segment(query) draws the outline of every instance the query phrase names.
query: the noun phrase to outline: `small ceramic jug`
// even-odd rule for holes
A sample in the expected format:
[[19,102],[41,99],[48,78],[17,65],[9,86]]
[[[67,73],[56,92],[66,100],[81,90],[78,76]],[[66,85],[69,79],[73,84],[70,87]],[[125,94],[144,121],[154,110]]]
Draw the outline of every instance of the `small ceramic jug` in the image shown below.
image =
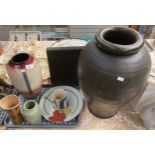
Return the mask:
[[39,106],[37,102],[33,100],[28,100],[28,101],[24,103],[23,111],[24,115],[25,118],[28,123],[33,124],[40,124],[41,122],[41,111]]
[[22,114],[20,110],[20,101],[18,96],[14,95],[8,95],[4,97],[0,100],[0,107],[7,112],[8,115],[14,124],[21,124],[24,120]]
[[68,107],[68,105],[67,92],[63,89],[56,89],[52,94],[52,101],[55,102],[57,108],[59,109],[63,109],[67,107]]

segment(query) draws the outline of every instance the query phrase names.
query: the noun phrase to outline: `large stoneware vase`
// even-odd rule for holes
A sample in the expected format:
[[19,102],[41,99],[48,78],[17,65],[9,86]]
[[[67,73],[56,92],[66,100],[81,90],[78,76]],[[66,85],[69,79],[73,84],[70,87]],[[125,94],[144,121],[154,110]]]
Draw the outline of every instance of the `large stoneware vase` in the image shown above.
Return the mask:
[[123,27],[114,27],[110,28],[101,30],[96,34],[95,39],[88,43],[81,53],[79,60],[78,73],[79,81],[90,111],[91,112],[98,117],[103,118],[108,118],[113,116],[126,104],[130,102],[143,92],[147,84],[147,80],[149,76],[151,65],[150,57],[149,54],[144,47],[144,41],[140,34],[136,31],[129,28]]
[[19,53],[11,58],[6,66],[7,72],[12,83],[17,90],[24,96],[29,97],[27,98],[32,98],[34,97],[41,91],[42,85],[41,68],[39,63],[33,56],[26,53]]

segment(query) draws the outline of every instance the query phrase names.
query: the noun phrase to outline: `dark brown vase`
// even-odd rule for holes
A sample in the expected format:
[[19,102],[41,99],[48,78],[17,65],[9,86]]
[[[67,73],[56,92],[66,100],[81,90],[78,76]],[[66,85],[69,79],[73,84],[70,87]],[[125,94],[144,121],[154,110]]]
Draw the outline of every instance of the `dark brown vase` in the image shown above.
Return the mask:
[[138,95],[144,91],[150,71],[151,66],[151,62],[150,57],[148,53],[144,47],[144,41],[140,34],[134,30],[124,27],[111,27],[113,28],[103,29],[96,34],[95,39],[88,43],[81,53],[79,60],[78,73],[79,81],[90,111],[91,112],[98,117],[103,118],[108,118],[114,116],[125,104],[130,102],[135,99]]

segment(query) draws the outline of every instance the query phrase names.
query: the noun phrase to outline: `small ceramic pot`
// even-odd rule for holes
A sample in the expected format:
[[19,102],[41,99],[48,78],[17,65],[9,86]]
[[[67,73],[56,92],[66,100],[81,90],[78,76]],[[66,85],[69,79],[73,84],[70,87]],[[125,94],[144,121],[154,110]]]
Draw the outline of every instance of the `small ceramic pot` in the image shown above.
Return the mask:
[[7,112],[8,115],[14,124],[21,124],[24,120],[22,114],[20,110],[20,101],[18,96],[12,95],[8,95],[4,97],[0,100],[0,107]]
[[33,100],[30,100],[26,102],[25,101],[23,109],[24,115],[25,118],[28,123],[33,124],[40,124],[41,122],[41,111],[39,106],[37,102]]
[[56,89],[52,94],[52,101],[55,102],[57,108],[59,109],[63,109],[67,107],[68,107],[67,94],[67,92],[63,89]]
[[11,58],[6,66],[6,69],[10,79],[15,88],[24,96],[31,98],[35,97],[41,91],[42,85],[41,68],[40,64],[39,63],[35,58],[35,57],[26,53],[21,53],[17,54]]

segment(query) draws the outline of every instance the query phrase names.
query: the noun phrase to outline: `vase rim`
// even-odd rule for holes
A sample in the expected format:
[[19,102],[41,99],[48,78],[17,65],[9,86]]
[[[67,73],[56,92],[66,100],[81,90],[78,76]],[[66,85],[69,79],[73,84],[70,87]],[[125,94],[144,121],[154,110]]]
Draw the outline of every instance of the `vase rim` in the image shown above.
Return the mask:
[[[29,100],[25,102],[24,106],[24,110],[27,111],[31,111],[35,109],[37,105],[37,102],[34,100]],[[33,103],[34,104],[32,108],[27,108],[27,105],[31,103]]]
[[[31,56],[27,53],[26,53],[22,52],[24,53],[19,53],[13,56],[11,60],[12,63],[17,65],[24,64],[25,64],[30,60]],[[23,57],[22,58],[22,56],[23,56]]]
[[115,26],[110,28],[102,29],[96,34],[95,39],[98,46],[106,52],[116,55],[129,55],[137,53],[140,48],[144,45],[144,40],[139,32],[130,28],[125,27],[121,26]]
[[[2,102],[0,105],[1,108],[5,110],[10,110],[14,109],[20,105],[20,101],[18,96],[14,95],[6,95],[8,96],[4,96],[0,101],[1,102]],[[18,103],[10,107],[5,107],[1,104],[3,103],[3,105],[5,100],[10,100],[10,98],[15,98],[16,99]]]

